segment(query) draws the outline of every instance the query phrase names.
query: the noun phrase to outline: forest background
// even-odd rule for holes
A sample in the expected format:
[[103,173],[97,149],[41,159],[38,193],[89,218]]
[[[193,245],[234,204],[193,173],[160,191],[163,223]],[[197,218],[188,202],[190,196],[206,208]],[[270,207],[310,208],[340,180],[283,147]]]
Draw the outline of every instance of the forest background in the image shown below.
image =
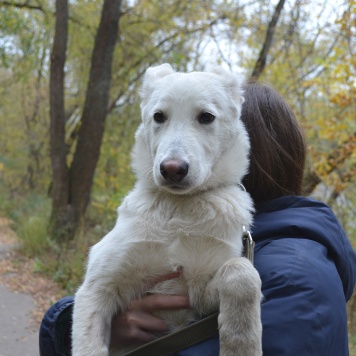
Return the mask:
[[[116,208],[135,182],[130,166],[130,152],[135,131],[140,121],[138,88],[144,72],[148,66],[169,62],[177,71],[203,70],[212,65],[219,64],[244,76],[272,84],[288,101],[305,131],[308,142],[308,157],[305,175],[305,193],[327,202],[334,210],[355,248],[356,245],[356,0],[281,0],[277,1],[255,0],[126,0],[55,0],[0,0],[0,216],[10,217],[22,242],[22,252],[35,258],[35,270],[52,276],[67,293],[73,293],[82,278],[88,248],[112,228],[116,218]],[[348,304],[351,348],[356,346],[356,298]]]

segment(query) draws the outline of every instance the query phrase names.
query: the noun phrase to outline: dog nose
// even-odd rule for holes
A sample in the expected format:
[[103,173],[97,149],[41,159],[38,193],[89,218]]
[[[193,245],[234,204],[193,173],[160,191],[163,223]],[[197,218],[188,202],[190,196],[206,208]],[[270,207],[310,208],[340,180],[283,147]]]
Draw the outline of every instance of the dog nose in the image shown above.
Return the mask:
[[169,159],[171,160],[164,160],[160,165],[160,172],[163,177],[167,180],[169,180],[175,182],[179,182],[183,180],[184,178],[188,173],[189,168],[189,164],[187,162],[178,160],[173,160]]

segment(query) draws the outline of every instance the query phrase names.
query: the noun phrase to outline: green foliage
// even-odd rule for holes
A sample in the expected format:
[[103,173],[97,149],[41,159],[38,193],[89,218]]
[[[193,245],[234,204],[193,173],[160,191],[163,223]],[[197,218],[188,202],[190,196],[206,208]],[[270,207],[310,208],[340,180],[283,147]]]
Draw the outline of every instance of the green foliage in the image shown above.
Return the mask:
[[8,210],[8,215],[15,223],[15,230],[21,242],[21,248],[25,254],[32,257],[35,256],[40,255],[46,252],[49,246],[49,241],[47,229],[50,207],[50,200],[36,195],[29,195],[27,198],[17,202],[17,207],[13,206],[9,212]]
[[140,113],[137,105],[133,105],[114,112],[107,118],[107,126],[102,145],[100,159],[96,172],[94,189],[93,187],[91,212],[95,211],[95,216],[97,214],[103,218],[104,223],[112,221],[117,217],[116,209],[120,204],[122,199],[133,186],[134,182],[134,175],[130,168],[131,158],[131,152],[134,141],[134,134],[140,122]]
[[42,216],[30,216],[27,220],[22,222],[17,232],[18,235],[22,241],[22,248],[26,255],[34,256],[38,255],[42,253],[47,249],[49,245],[48,240],[48,231],[47,227],[48,223],[48,217]]
[[49,161],[47,153],[48,111],[47,95],[48,87],[46,60],[48,60],[49,36],[50,20],[42,13],[33,13],[10,7],[1,7],[0,10],[3,14],[0,26],[0,35],[3,39],[0,43],[0,51],[3,55],[3,66],[0,65],[0,123],[1,127],[0,136],[0,150],[1,154],[0,181],[7,190],[21,194],[41,186],[41,190],[48,182],[48,168]]
[[349,335],[349,344],[350,352],[350,356],[356,356],[356,335],[350,334]]
[[69,244],[58,245],[49,238],[48,231],[48,226],[51,202],[49,198],[35,194],[29,194],[24,197],[19,197],[12,199],[11,195],[0,190],[0,215],[9,217],[13,222],[13,227],[21,243],[20,248],[23,253],[27,256],[35,258],[35,264],[34,268],[38,272],[47,274],[60,284],[67,293],[74,293],[76,288],[81,281],[84,271],[86,257],[89,247],[97,241],[99,236],[103,236],[105,232],[110,228],[103,223],[112,225],[112,221],[108,222],[106,216],[94,215],[96,220],[88,219],[87,234],[76,241]]
[[35,263],[35,269],[37,272],[44,273],[52,277],[54,281],[58,283],[66,292],[67,295],[74,294],[79,284],[81,283],[84,272],[85,262],[87,255],[86,251],[72,249],[68,250],[52,246],[52,249],[48,252],[37,257]]
[[[9,217],[11,211],[13,207],[13,202],[11,198],[9,196],[8,192],[2,189],[0,189],[0,215],[2,216]],[[0,187],[2,186],[1,175],[1,169],[0,172]]]
[[21,251],[27,256],[40,258],[45,255],[50,251],[51,245],[47,230],[50,208],[50,201],[48,198],[34,194],[29,194],[26,196],[20,196],[11,194],[0,189],[0,216],[5,216],[11,219],[13,223],[13,227],[16,233],[19,238]]

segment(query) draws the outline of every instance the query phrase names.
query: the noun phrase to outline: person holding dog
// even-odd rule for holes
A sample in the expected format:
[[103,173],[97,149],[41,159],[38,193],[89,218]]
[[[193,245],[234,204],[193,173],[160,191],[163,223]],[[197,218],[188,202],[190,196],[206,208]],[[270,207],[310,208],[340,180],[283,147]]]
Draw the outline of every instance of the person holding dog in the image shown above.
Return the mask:
[[[250,170],[244,179],[243,184],[254,200],[256,212],[251,234],[256,244],[254,264],[262,279],[262,292],[264,296],[261,306],[263,333],[263,354],[269,356],[292,355],[348,356],[348,340],[346,302],[351,298],[356,281],[356,255],[338,221],[328,206],[318,201],[301,196],[306,150],[304,136],[291,109],[282,97],[270,86],[251,83],[245,86],[245,99],[241,118],[249,134],[251,143]],[[111,344],[125,345],[148,342],[155,339],[154,333],[168,331],[164,320],[154,316],[154,312],[161,309],[174,309],[189,308],[188,296],[172,295],[147,295],[133,302],[127,312],[115,316],[112,321]],[[40,355],[65,355],[70,348],[70,334],[72,297],[66,297],[50,308],[45,315],[40,328]],[[219,355],[219,340],[217,336],[175,353],[176,356]],[[156,283],[180,276],[178,272],[160,278]]]

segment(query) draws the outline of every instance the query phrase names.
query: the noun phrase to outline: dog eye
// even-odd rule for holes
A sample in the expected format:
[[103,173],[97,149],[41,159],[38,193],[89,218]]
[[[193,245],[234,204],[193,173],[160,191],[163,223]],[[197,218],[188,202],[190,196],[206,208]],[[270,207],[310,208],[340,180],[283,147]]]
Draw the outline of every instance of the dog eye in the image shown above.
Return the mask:
[[155,112],[153,116],[154,121],[157,123],[163,123],[167,120],[166,119],[165,115],[161,112]]
[[212,114],[208,112],[203,112],[199,114],[198,118],[198,122],[202,124],[208,124],[212,123],[215,119],[215,116]]

